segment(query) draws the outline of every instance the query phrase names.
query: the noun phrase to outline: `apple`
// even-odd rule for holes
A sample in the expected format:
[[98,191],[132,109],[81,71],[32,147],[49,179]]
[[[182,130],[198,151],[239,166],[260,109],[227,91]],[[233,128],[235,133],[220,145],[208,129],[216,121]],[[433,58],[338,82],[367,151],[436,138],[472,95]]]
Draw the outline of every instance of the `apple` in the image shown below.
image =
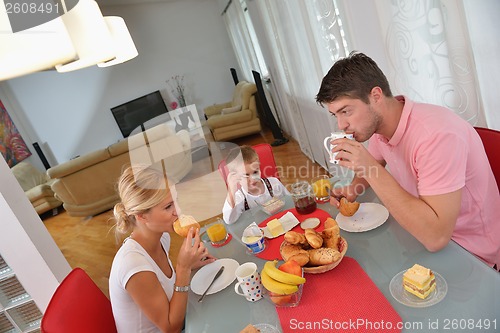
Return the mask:
[[302,268],[297,262],[293,260],[290,260],[286,262],[278,267],[278,269],[282,271],[287,273],[292,274],[299,276],[302,276]]

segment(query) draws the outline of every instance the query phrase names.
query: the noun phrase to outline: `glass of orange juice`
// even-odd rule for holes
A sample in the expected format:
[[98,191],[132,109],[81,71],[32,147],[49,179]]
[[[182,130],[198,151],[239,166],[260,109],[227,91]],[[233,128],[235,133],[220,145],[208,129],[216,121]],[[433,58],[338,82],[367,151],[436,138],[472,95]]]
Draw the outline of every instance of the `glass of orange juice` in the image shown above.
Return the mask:
[[318,203],[325,203],[329,201],[330,197],[331,184],[330,179],[328,175],[321,175],[312,179],[312,185],[313,191],[315,195],[315,201]]
[[228,234],[224,223],[221,219],[217,219],[217,220],[213,222],[208,224],[206,230],[207,235],[210,240],[211,244],[215,246],[221,246],[223,245],[227,242],[228,238]]

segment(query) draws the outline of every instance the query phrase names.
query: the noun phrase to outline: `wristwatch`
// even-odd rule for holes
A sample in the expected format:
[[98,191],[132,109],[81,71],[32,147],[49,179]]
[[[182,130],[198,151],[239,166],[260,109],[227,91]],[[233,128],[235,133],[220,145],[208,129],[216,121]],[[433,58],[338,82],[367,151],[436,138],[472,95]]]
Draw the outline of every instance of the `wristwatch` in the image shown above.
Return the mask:
[[174,291],[179,292],[187,292],[189,291],[189,287],[188,285],[180,287],[181,286],[174,285]]

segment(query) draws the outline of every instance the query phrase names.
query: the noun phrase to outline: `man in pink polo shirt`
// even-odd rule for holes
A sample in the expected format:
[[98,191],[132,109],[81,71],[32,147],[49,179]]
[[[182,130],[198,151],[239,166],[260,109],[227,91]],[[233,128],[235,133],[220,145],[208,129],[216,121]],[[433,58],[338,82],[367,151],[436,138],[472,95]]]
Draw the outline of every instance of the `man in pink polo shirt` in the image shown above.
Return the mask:
[[[475,130],[470,124],[448,109],[439,106],[414,102],[403,96],[393,96],[386,77],[373,60],[362,53],[353,53],[348,57],[337,61],[323,79],[319,92],[316,97],[317,102],[328,107],[329,112],[337,118],[339,129],[354,135],[355,140],[341,139],[333,141],[340,165],[352,169],[356,175],[351,185],[336,190],[335,197],[344,196],[352,202],[367,186],[371,186],[379,198],[398,223],[415,237],[430,251],[438,251],[446,246],[451,239],[492,266],[500,267],[500,195],[480,138]],[[368,150],[360,143],[368,140]],[[332,203],[339,205],[336,199],[332,198]]]

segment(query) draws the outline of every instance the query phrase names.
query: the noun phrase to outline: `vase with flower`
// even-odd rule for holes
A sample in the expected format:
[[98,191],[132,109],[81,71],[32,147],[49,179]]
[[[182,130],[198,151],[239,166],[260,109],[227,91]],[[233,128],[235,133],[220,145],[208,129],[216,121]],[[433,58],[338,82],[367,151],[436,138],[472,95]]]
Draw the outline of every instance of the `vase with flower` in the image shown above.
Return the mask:
[[176,109],[178,107],[184,107],[186,106],[185,95],[185,91],[184,76],[182,75],[176,75],[171,77],[171,79],[167,80],[167,84],[171,87],[171,92],[176,99],[176,101],[171,101],[170,105],[172,109]]

